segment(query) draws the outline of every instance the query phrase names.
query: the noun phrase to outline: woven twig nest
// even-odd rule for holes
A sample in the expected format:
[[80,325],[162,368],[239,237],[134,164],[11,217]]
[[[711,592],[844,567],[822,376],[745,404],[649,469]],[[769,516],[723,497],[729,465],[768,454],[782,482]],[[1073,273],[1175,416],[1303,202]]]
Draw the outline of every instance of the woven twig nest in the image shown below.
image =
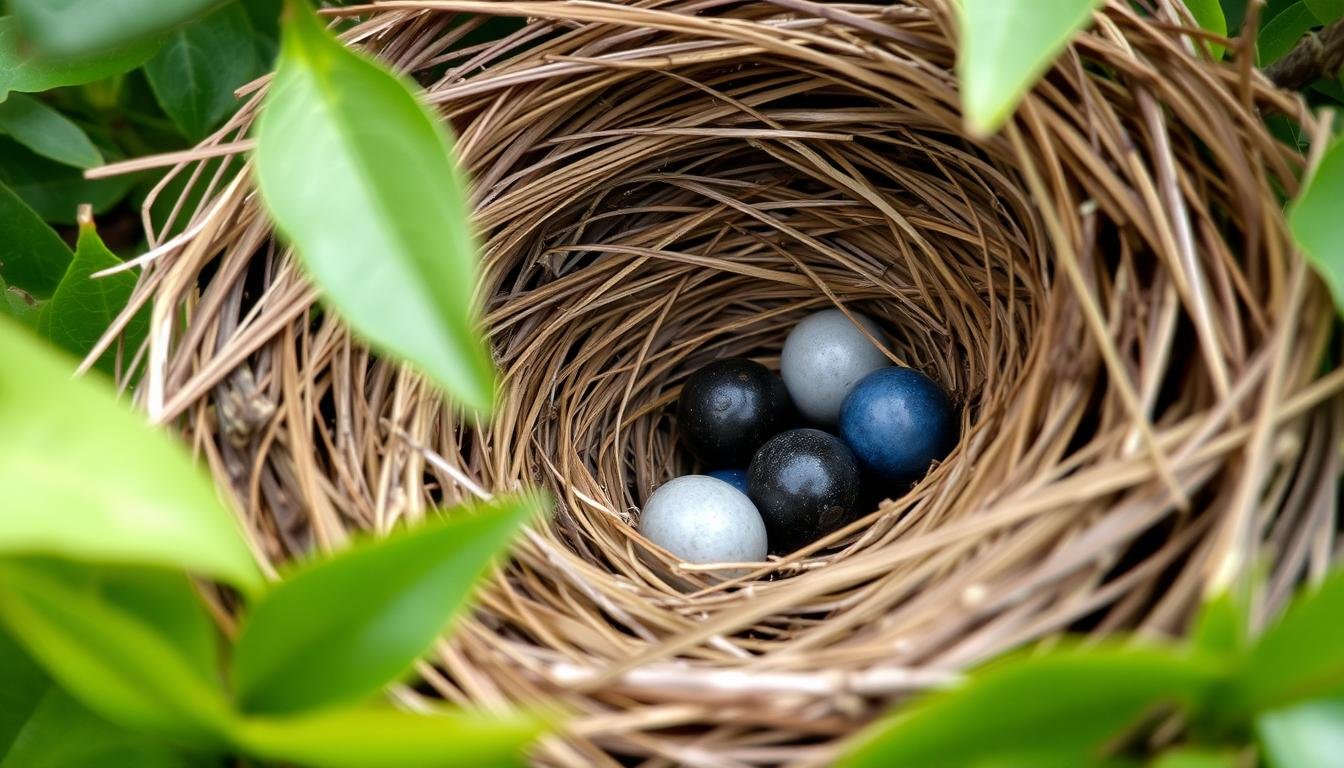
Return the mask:
[[[1280,196],[1295,193],[1304,162],[1265,129],[1266,112],[1309,124],[1301,104],[1249,69],[1197,55],[1172,2],[1147,19],[1115,0],[1058,61],[999,136],[971,139],[959,115],[951,3],[925,0],[897,6],[679,0],[630,4],[421,1],[336,10],[361,20],[346,37],[417,77],[459,133],[485,247],[488,324],[508,403],[488,429],[465,425],[408,370],[369,355],[330,314],[311,313],[316,296],[279,244],[246,180],[226,185],[196,162],[179,170],[204,201],[179,210],[189,229],[148,263],[140,294],[158,307],[140,396],[154,416],[181,424],[243,513],[266,561],[340,544],[354,530],[381,531],[477,493],[541,485],[558,501],[553,518],[530,529],[470,620],[422,666],[423,684],[398,692],[407,704],[427,695],[492,707],[516,700],[558,699],[581,713],[567,736],[547,742],[538,758],[561,765],[614,764],[614,756],[730,766],[825,759],[836,740],[910,692],[946,683],[959,669],[1016,646],[1064,632],[1180,634],[1207,587],[1260,566],[1270,574],[1262,614],[1275,610],[1295,582],[1330,559],[1341,423],[1340,372],[1328,370],[1333,314],[1325,293],[1290,246]],[[686,374],[717,356],[750,356],[774,368],[785,332],[805,314],[833,304],[874,317],[894,341],[893,360],[928,372],[954,394],[964,419],[959,446],[916,487],[813,546],[723,582],[651,550],[632,525],[652,487],[695,466],[678,445],[670,407]],[[460,49],[484,10],[531,19],[506,41]],[[200,155],[242,150],[255,99]]]

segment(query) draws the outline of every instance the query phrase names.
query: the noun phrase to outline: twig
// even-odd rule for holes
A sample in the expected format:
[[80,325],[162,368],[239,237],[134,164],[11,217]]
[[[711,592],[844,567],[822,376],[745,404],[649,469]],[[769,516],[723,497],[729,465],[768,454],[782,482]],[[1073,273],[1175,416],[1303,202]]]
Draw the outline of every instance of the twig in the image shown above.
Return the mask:
[[1344,67],[1344,19],[1339,19],[1318,31],[1311,32],[1302,38],[1290,52],[1264,69],[1265,76],[1282,89],[1297,90],[1322,77],[1335,77]]

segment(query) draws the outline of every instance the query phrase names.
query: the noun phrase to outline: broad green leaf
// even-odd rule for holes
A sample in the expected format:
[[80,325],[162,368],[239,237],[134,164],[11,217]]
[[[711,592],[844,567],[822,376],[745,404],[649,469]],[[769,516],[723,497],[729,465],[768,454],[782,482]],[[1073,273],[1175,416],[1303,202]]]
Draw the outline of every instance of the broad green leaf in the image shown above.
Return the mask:
[[1245,762],[1240,754],[1234,752],[1209,750],[1189,748],[1180,748],[1165,752],[1149,764],[1149,768],[1244,768]]
[[1099,647],[1087,649],[1062,648],[1032,656],[1020,656],[1002,660],[971,676],[963,686],[919,701],[870,727],[852,742],[839,764],[845,766],[955,765],[959,766],[1040,765],[1083,765],[1099,759],[1107,741],[1157,705],[1188,702],[1201,696],[1220,671],[1217,664],[1200,656],[1182,655],[1162,649]]
[[240,104],[233,91],[261,74],[262,64],[253,40],[254,34],[246,12],[235,2],[173,32],[160,52],[145,65],[145,74],[161,106],[187,138],[197,140],[203,138],[222,120],[234,112]]
[[0,275],[7,283],[23,290],[36,298],[48,298],[53,294],[73,257],[71,250],[55,231],[49,226],[15,193],[0,182],[0,242],[5,244],[0,251]]
[[316,560],[288,575],[251,608],[237,639],[233,671],[237,695],[246,711],[272,713],[298,711],[366,697],[403,676],[464,607],[479,578],[507,548],[516,530],[540,508],[538,499],[524,497],[474,509],[458,510],[453,516],[377,540],[368,540],[331,557]]
[[64,164],[80,168],[88,168],[102,163],[101,155],[82,129],[62,114],[38,99],[15,92],[0,104],[0,129],[37,154]]
[[12,318],[25,327],[35,329],[37,318],[41,307],[45,302],[34,299],[20,289],[11,288],[0,275],[0,313]]
[[1303,36],[1313,27],[1317,25],[1316,19],[1304,2],[1296,2],[1273,17],[1262,27],[1256,41],[1259,66],[1264,67],[1274,62],[1290,51]]
[[37,707],[23,725],[11,751],[6,755],[0,751],[0,768],[97,768],[119,766],[139,768],[203,768],[220,765],[220,761],[186,755],[158,740],[114,726],[91,712],[59,688],[48,686]]
[[1249,651],[1246,662],[1234,684],[1228,703],[1245,715],[1283,707],[1293,703],[1344,693],[1344,569],[1331,574],[1318,588],[1297,597],[1279,621],[1269,627]]
[[0,629],[0,768],[3,768],[3,759],[10,750],[13,742],[33,713],[50,687],[50,681],[40,668],[14,640],[8,633]]
[[962,105],[968,128],[978,135],[992,134],[1007,120],[1022,97],[1035,83],[1078,31],[1085,27],[1102,0],[960,0],[958,17],[961,38],[957,66],[962,92]]
[[64,56],[100,53],[172,28],[205,13],[223,0],[9,0],[8,5],[26,37],[44,54]]
[[1307,702],[1285,709],[1262,714],[1256,720],[1256,730],[1268,768],[1338,768],[1344,758],[1344,697]]
[[104,212],[123,199],[135,181],[135,176],[129,175],[91,181],[84,179],[81,170],[44,158],[9,138],[0,137],[0,182],[6,185],[45,221],[63,224],[76,224],[79,205],[89,204],[95,214]]
[[1304,0],[1306,4],[1319,24],[1328,24],[1344,16],[1344,0]]
[[101,382],[70,378],[75,364],[5,317],[0,317],[0,421],[0,486],[6,494],[0,509],[0,553],[57,555],[103,563],[141,564],[180,568],[233,584],[254,593],[263,581],[232,514],[221,504],[211,484],[170,438],[147,427],[141,418],[117,403]]
[[[90,55],[63,57],[39,57],[24,44],[20,37],[18,26],[13,17],[4,15],[0,20],[0,101],[4,100],[9,92],[42,92],[58,87],[87,83],[133,70],[149,59],[156,51],[160,41],[154,40],[143,41]],[[45,0],[29,0],[36,4]]]
[[[1222,6],[1219,0],[1184,0],[1186,6],[1202,29],[1226,37],[1228,30],[1227,23]],[[1226,51],[1223,45],[1209,43],[1213,59],[1221,59]]]
[[1336,139],[1326,151],[1321,163],[1296,200],[1289,205],[1288,223],[1297,244],[1331,292],[1337,309],[1344,313],[1344,216],[1340,215],[1339,202],[1344,199],[1344,139]]
[[1246,613],[1242,603],[1229,593],[1224,592],[1206,601],[1197,617],[1191,636],[1191,643],[1196,650],[1211,655],[1227,655],[1240,653],[1245,648],[1247,640]]
[[[77,565],[55,566],[25,558],[0,560],[0,620],[28,651],[62,687],[103,717],[123,726],[177,737],[206,740],[228,727],[229,713],[216,675],[204,675],[191,647],[200,644],[199,630],[193,628],[188,612],[202,609],[181,574],[162,572],[157,577],[162,583],[150,586],[155,577],[141,571],[134,579],[123,579],[110,589],[102,589],[95,578],[80,584]],[[162,600],[192,601],[186,605],[158,605]],[[180,581],[175,589],[169,580]]]
[[[78,357],[86,356],[127,303],[136,283],[135,274],[125,271],[97,278],[92,275],[102,270],[119,265],[123,262],[104,246],[91,219],[80,222],[78,241],[74,257],[56,291],[39,312],[36,326],[39,334]],[[124,335],[124,351],[126,355],[134,354],[143,340],[148,328],[148,314],[143,310],[131,320]],[[115,373],[116,349],[109,349],[96,364],[99,369],[111,374]],[[128,357],[123,360],[123,365],[129,362]]]
[[278,69],[259,123],[257,169],[262,195],[280,230],[291,240],[312,278],[345,321],[372,345],[409,361],[469,408],[489,412],[493,401],[493,369],[478,327],[473,295],[477,280],[476,244],[471,229],[465,181],[455,162],[446,125],[418,102],[408,85],[374,63],[338,44],[300,0],[288,4]]
[[523,749],[541,733],[541,722],[520,715],[496,716],[463,712],[416,714],[368,706],[295,716],[245,719],[239,727],[238,740],[248,751],[272,760],[333,768],[418,768],[438,765],[485,766],[523,765]]

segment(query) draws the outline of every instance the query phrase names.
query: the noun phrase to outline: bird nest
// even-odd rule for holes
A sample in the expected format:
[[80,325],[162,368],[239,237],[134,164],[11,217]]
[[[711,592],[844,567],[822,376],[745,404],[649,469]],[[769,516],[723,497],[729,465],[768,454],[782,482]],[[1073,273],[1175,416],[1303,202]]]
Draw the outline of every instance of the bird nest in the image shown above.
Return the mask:
[[[284,245],[277,242],[245,172],[231,181],[222,159],[243,151],[264,81],[240,114],[177,169],[175,229],[154,230],[137,300],[154,302],[154,326],[136,396],[156,419],[180,425],[235,504],[268,564],[341,544],[355,531],[381,532],[472,496],[531,486],[550,490],[554,515],[531,526],[451,640],[440,644],[397,696],[410,707],[429,697],[493,708],[517,701],[558,700],[578,714],[536,753],[550,764],[682,763],[731,766],[826,760],[837,741],[888,706],[999,652],[1066,632],[1181,634],[1206,590],[1252,570],[1269,574],[1262,615],[1330,557],[1342,419],[1330,302],[1291,244],[1280,202],[1298,188],[1304,160],[1265,128],[1266,114],[1310,126],[1303,105],[1243,64],[1211,61],[1177,2],[1143,16],[1129,2],[1110,1],[995,137],[970,136],[959,111],[953,4],[937,0],[888,5],[672,0],[633,3],[400,0],[327,11],[346,20],[344,37],[416,78],[459,136],[484,246],[483,304],[506,403],[488,426],[466,423],[408,368],[369,354],[321,304]],[[905,495],[873,502],[859,520],[803,549],[723,581],[652,548],[634,527],[651,488],[697,467],[679,446],[672,406],[686,375],[713,358],[744,355],[776,369],[783,336],[802,316],[833,305],[873,317],[891,339],[891,360],[929,373],[954,396],[963,419],[958,447]],[[527,19],[505,39],[470,45],[484,12]]]

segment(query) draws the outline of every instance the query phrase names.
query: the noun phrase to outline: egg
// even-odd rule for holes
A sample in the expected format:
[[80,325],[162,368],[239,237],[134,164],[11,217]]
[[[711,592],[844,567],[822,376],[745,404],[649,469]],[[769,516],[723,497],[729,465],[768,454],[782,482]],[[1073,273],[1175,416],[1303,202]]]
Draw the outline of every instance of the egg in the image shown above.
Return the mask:
[[673,479],[658,487],[646,500],[638,524],[639,531],[649,540],[684,562],[697,564],[763,561],[768,553],[767,532],[761,516],[749,497],[723,480],[703,475],[688,475]]
[[726,358],[709,363],[691,375],[683,387],[677,406],[677,425],[682,442],[706,464],[712,467],[744,466],[763,442],[792,423],[794,412],[782,381],[761,364],[743,358]]
[[[829,426],[836,425],[843,400],[856,383],[867,374],[890,363],[885,354],[839,309],[829,309],[812,314],[800,322],[788,335],[781,353],[781,376],[794,404],[802,415],[815,424]],[[851,311],[852,316],[877,340],[884,341],[881,331],[871,319]]]
[[747,473],[745,469],[721,469],[708,472],[707,476],[716,478],[727,482],[735,488],[745,494],[748,494]]
[[860,489],[860,472],[853,453],[838,437],[819,430],[804,428],[786,431],[767,441],[756,454],[748,469],[749,492],[764,521],[771,550],[778,553],[788,553],[804,546],[850,522],[853,518]]
[[893,366],[874,371],[862,379],[847,396],[840,411],[839,433],[865,469],[877,476],[890,481],[912,481],[923,476],[934,461],[943,459],[954,446],[957,432],[957,422],[953,405],[941,387],[925,374],[909,368]]

